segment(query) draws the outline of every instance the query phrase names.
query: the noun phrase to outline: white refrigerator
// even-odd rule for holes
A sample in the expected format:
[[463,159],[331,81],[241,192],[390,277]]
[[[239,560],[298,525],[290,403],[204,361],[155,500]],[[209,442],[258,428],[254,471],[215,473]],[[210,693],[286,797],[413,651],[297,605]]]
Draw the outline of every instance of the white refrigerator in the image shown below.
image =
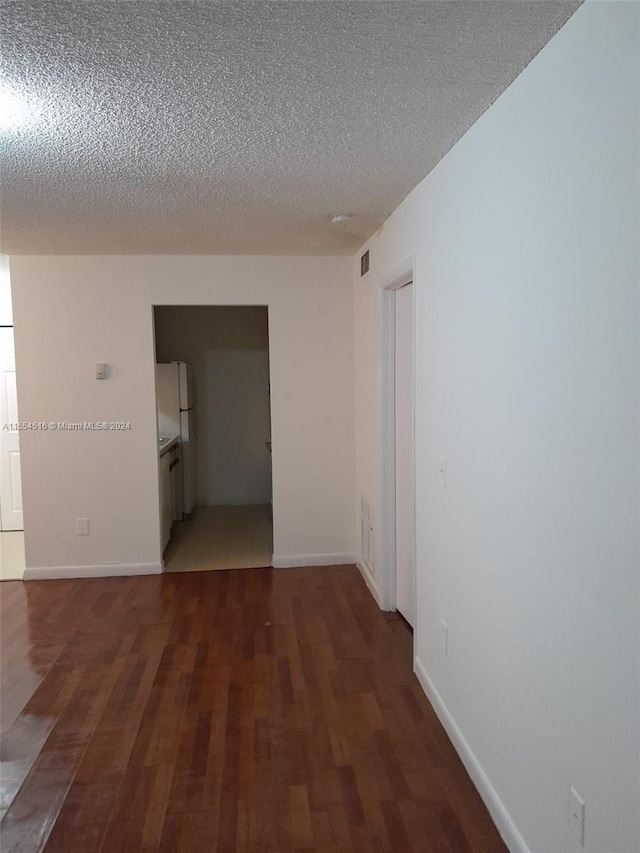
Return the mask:
[[183,511],[186,516],[192,511],[195,503],[196,481],[196,417],[193,375],[189,365],[184,362],[156,363],[156,391],[158,422],[158,438],[167,438],[180,437],[181,445],[183,488]]

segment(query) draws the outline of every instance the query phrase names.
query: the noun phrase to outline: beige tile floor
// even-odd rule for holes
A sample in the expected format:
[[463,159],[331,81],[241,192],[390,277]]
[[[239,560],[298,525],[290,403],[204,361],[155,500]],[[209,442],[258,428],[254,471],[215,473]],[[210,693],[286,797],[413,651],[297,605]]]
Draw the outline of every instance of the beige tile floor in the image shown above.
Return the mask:
[[23,576],[25,566],[24,531],[7,531],[5,532],[0,532],[0,581],[9,580],[21,580]]
[[257,568],[270,566],[272,557],[272,518],[270,505],[254,505],[250,506],[200,506],[195,508],[187,521],[174,523],[170,541],[164,553],[166,572],[206,571],[239,568]]

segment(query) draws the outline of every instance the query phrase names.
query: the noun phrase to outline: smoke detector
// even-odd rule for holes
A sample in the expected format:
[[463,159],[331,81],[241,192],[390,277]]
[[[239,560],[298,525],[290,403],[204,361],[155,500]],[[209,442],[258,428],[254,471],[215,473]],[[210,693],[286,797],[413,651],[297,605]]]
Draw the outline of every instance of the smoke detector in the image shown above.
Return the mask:
[[332,225],[341,225],[346,223],[350,221],[354,218],[352,214],[342,213],[337,213],[329,215],[331,216],[329,218]]

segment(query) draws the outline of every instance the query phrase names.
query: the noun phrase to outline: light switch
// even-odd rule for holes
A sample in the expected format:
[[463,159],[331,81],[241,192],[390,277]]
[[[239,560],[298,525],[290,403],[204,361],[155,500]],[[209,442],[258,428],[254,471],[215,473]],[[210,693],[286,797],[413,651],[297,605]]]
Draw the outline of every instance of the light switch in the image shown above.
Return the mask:
[[95,379],[106,379],[107,373],[107,364],[103,363],[95,363]]

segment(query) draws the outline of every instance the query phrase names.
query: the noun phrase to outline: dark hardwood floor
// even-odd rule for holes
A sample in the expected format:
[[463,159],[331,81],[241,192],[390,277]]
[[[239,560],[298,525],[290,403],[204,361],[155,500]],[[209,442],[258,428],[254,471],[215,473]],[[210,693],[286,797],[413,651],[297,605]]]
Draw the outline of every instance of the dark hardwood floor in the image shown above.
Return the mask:
[[448,853],[502,853],[506,850],[479,797],[411,671],[411,635],[401,618],[379,611],[354,567],[246,570],[127,578],[1,583],[2,629],[2,743],[0,848],[4,853],[122,851],[253,853],[330,853],[374,851]]

